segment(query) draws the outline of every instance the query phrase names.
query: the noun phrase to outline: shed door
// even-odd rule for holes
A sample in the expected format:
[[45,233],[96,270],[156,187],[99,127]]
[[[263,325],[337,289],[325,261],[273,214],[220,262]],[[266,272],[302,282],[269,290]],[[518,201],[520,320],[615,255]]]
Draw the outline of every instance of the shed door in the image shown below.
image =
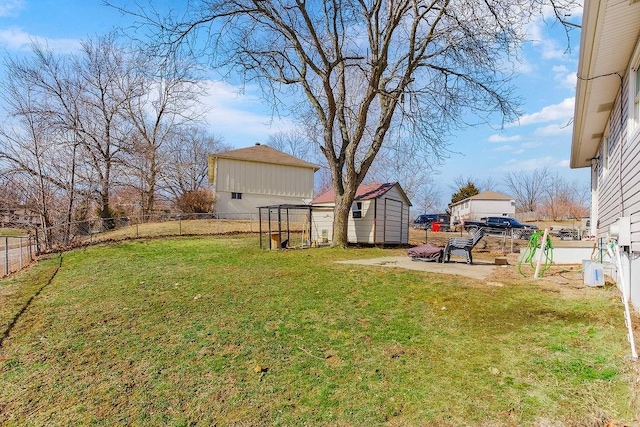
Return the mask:
[[384,198],[384,243],[401,243],[402,233],[402,224],[403,202],[398,200]]

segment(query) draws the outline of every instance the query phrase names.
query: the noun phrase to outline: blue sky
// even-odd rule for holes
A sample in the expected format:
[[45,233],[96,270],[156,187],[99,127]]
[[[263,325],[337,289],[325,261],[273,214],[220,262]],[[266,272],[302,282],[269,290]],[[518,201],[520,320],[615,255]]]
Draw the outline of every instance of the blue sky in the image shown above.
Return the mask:
[[[503,131],[487,125],[476,126],[456,133],[449,142],[452,153],[438,169],[439,175],[437,181],[443,183],[442,192],[449,194],[449,183],[457,176],[472,177],[481,181],[490,177],[499,182],[505,171],[526,171],[545,166],[569,179],[589,183],[589,169],[570,170],[569,164],[579,36],[579,29],[573,32],[570,52],[566,51],[567,43],[563,30],[550,19],[546,23],[541,20],[532,23],[527,30],[530,40],[524,47],[521,61],[517,66],[519,75],[515,81],[518,88],[517,95],[523,99],[522,114],[518,122],[508,124]],[[0,0],[0,56],[28,54],[30,40],[40,41],[56,51],[69,52],[77,48],[79,40],[107,32],[115,27],[128,25],[131,19],[104,5],[102,0]],[[207,119],[213,133],[224,138],[226,143],[239,148],[266,141],[268,135],[292,124],[286,119],[274,120],[255,88],[247,87],[241,96],[237,88],[225,82],[209,82],[210,92],[205,101],[210,108]],[[571,18],[572,22],[580,23],[580,11],[576,11]],[[166,0],[153,2],[158,5],[179,3]]]

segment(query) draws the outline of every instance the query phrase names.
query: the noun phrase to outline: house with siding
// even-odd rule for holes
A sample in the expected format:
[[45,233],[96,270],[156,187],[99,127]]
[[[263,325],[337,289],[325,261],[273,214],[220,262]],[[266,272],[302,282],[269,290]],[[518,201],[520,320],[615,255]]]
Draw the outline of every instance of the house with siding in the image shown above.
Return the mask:
[[620,247],[622,260],[619,272],[631,286],[630,299],[636,309],[640,309],[640,41],[640,2],[636,0],[598,1],[586,0],[584,6],[573,131],[570,164],[572,168],[591,168],[591,234],[607,241],[611,235],[618,235],[617,243]]
[[[404,191],[398,183],[371,184],[361,185],[357,190],[348,221],[348,242],[355,244],[407,244],[409,233],[409,212],[411,204]],[[312,201],[312,218],[311,241],[330,243],[332,238],[335,202],[334,198],[335,194],[333,190],[329,190]]]
[[479,220],[482,218],[490,216],[498,216],[513,217],[515,214],[515,200],[510,196],[500,193],[492,191],[486,191],[449,205],[451,216],[452,226],[455,221],[472,220]]
[[215,200],[215,212],[223,216],[236,217],[242,214],[254,214],[260,206],[283,204],[301,204],[312,199],[314,186],[314,174],[320,167],[265,145],[257,144],[250,147],[209,155],[208,160],[209,182],[212,186]]

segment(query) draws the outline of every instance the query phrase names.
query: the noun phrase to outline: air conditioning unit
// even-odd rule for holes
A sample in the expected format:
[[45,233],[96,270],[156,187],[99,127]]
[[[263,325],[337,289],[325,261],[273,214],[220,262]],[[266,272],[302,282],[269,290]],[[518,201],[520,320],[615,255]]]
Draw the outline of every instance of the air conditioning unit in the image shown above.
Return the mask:
[[609,227],[609,233],[610,237],[617,240],[618,246],[631,246],[631,217],[619,217],[617,221]]

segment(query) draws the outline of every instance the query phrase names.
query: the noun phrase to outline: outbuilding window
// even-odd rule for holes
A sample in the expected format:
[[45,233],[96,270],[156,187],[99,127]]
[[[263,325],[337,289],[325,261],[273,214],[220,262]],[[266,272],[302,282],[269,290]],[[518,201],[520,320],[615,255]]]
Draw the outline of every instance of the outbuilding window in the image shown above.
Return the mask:
[[352,218],[355,219],[361,219],[362,217],[362,202],[354,202],[352,205]]
[[231,198],[234,199],[242,199],[242,193],[236,192],[232,192],[231,194]]

